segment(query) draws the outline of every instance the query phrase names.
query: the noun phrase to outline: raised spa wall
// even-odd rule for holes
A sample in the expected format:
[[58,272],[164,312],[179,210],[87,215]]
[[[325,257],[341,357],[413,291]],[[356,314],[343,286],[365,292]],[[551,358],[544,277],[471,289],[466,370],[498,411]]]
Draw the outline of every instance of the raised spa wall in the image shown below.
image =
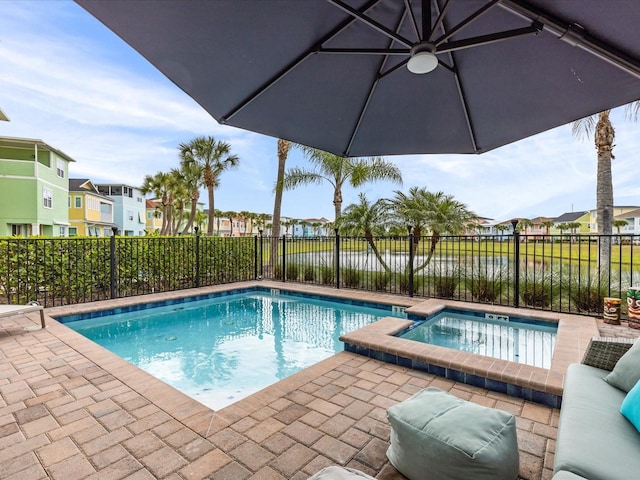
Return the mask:
[[591,338],[599,335],[596,320],[590,317],[507,307],[477,305],[461,302],[430,299],[405,309],[409,319],[430,317],[445,308],[468,311],[478,311],[527,319],[535,319],[558,324],[556,342],[550,369],[545,369],[405,339],[394,336],[413,324],[412,320],[387,317],[341,337],[348,351],[467,384],[557,408],[561,406],[565,372],[570,363],[579,363]]

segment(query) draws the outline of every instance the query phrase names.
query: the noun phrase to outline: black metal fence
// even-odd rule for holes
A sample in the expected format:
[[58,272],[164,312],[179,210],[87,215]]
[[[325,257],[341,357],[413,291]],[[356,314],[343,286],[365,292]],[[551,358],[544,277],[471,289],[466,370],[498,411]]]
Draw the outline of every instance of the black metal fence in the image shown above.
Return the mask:
[[517,233],[513,235],[489,236],[449,236],[416,238],[412,235],[372,238],[339,236],[311,238],[277,238],[259,237],[261,256],[261,277],[280,281],[318,284],[341,288],[347,288],[412,296],[439,298],[571,313],[602,315],[604,297],[621,298],[625,310],[628,287],[640,284],[640,236],[628,235],[543,235],[527,236]]
[[232,238],[196,236],[164,237],[54,238],[0,238],[0,303],[23,304],[35,300],[47,307],[264,278],[278,281],[304,283],[420,297],[429,297],[575,313],[602,314],[603,297],[621,297],[624,309],[628,288],[640,284],[640,236],[624,235],[600,236],[581,235],[543,236],[452,236],[416,238],[412,235],[367,238],[336,235],[329,237],[298,238],[265,236]]
[[38,238],[0,238],[0,303],[21,304],[36,301],[46,307],[87,302],[248,280],[256,277],[256,238],[238,238],[205,237],[197,235],[180,237]]

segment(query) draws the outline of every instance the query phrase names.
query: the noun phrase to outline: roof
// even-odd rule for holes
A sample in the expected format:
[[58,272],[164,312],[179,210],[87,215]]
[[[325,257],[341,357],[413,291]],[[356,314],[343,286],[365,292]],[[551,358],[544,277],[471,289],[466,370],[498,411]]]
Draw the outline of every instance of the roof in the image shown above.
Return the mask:
[[60,150],[47,144],[47,143],[42,140],[38,139],[33,139],[13,137],[0,137],[0,146],[4,146],[18,148],[25,148],[25,146],[32,146],[36,145],[38,148],[56,153],[57,155],[70,162],[75,162],[75,160]]
[[98,191],[95,185],[88,179],[83,179],[69,178],[69,192],[86,193],[90,193],[94,196],[102,198],[111,202],[114,202],[111,198],[100,193]]
[[640,208],[636,208],[636,209],[628,211],[624,213],[619,214],[614,217],[614,219],[625,219],[635,217],[640,217]]
[[563,223],[572,222],[576,221],[583,216],[590,213],[587,211],[581,211],[577,212],[569,212],[565,213],[560,216],[553,219],[554,223]]
[[157,201],[147,199],[145,202],[145,207],[148,208],[155,208],[158,206],[158,202],[155,202]]

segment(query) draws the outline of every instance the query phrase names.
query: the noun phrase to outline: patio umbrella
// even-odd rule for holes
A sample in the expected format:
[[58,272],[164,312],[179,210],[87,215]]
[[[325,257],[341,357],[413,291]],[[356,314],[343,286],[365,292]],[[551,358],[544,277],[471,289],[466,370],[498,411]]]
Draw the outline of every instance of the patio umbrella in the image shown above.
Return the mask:
[[606,109],[629,103],[640,98],[640,2],[619,0],[369,0],[197,0],[188,1],[75,0],[112,30],[209,112],[217,121],[347,156],[431,153],[481,153]]

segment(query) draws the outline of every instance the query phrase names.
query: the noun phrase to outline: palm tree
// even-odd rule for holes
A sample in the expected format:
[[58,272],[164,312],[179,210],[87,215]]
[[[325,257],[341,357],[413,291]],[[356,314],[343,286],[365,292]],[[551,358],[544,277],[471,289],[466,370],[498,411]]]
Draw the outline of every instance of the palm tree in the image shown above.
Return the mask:
[[[600,238],[599,258],[601,266],[608,270],[610,262],[610,239],[609,235],[613,230],[613,209],[614,203],[611,166],[611,160],[615,159],[612,150],[614,146],[615,131],[610,120],[610,110],[606,110],[597,114],[573,122],[572,129],[574,136],[579,137],[594,135],[595,146],[597,151],[596,200],[596,216],[598,233],[605,236]],[[640,100],[627,105],[627,117],[637,121],[640,110]]]
[[281,225],[281,208],[284,185],[285,167],[286,162],[291,146],[290,142],[282,139],[278,139],[277,146],[278,165],[275,189],[275,196],[271,230],[270,261],[271,268],[274,268],[274,262],[277,255],[278,245],[277,237],[279,233]]
[[[422,270],[429,264],[435,252],[436,247],[442,235],[446,233],[457,234],[465,230],[465,225],[476,216],[467,206],[442,192],[430,192],[424,188],[412,187],[407,195],[399,191],[395,191],[395,197],[388,201],[388,207],[393,211],[392,215],[400,225],[413,226],[413,243],[417,248],[421,235],[428,229],[431,234],[430,247],[425,261],[414,269],[415,272]],[[407,269],[413,264],[413,258],[409,258]]]
[[214,205],[214,189],[219,186],[220,176],[225,170],[236,167],[239,162],[237,155],[230,153],[231,149],[230,144],[220,141],[216,141],[212,136],[206,137],[197,137],[185,144],[180,144],[181,157],[186,159],[186,161],[196,163],[202,166],[203,170],[203,182],[208,191],[209,219],[207,231],[207,235],[213,235],[214,214],[215,210]]
[[191,228],[194,222],[198,202],[200,195],[200,186],[203,186],[202,182],[204,173],[204,168],[201,164],[191,161],[189,156],[184,156],[181,148],[180,153],[180,168],[175,170],[175,175],[179,177],[181,181],[189,192],[191,208],[189,218],[182,232],[185,235]]
[[229,232],[229,237],[233,237],[233,220],[237,215],[238,214],[234,211],[226,211],[221,213],[221,214],[223,218],[228,218],[230,227]]
[[548,235],[550,234],[550,230],[553,226],[553,221],[549,220],[545,221],[540,224],[546,229],[546,235]]
[[389,220],[388,211],[385,200],[380,199],[373,203],[369,202],[364,193],[359,193],[359,203],[347,206],[339,222],[339,229],[344,233],[348,235],[363,235],[379,263],[388,272],[392,271],[380,254],[375,243],[374,235],[382,235],[385,233],[384,226]]
[[198,210],[195,214],[194,219],[195,226],[200,230],[198,231],[202,231],[202,226],[207,224],[209,216],[203,211],[202,210]]
[[620,235],[620,229],[623,227],[627,226],[628,224],[626,220],[618,219],[613,221],[613,225],[616,229],[618,235]]
[[496,224],[494,228],[500,232],[500,236],[503,236],[506,231],[510,230],[511,227],[503,223],[499,224]]
[[333,201],[335,212],[335,222],[339,220],[341,213],[343,199],[342,194],[342,188],[347,183],[356,188],[368,182],[383,180],[388,180],[401,185],[402,181],[401,173],[397,166],[379,157],[370,157],[358,159],[343,157],[316,149],[304,146],[298,146],[313,167],[309,170],[297,167],[291,169],[286,172],[283,182],[284,189],[292,189],[302,185],[315,184],[320,184],[324,181],[328,182],[334,187]]
[[141,192],[145,195],[151,192],[161,205],[162,211],[162,216],[163,222],[160,232],[161,236],[166,234],[171,224],[172,208],[172,204],[171,181],[170,174],[163,172],[157,172],[154,176],[148,175],[145,176],[141,188]]

